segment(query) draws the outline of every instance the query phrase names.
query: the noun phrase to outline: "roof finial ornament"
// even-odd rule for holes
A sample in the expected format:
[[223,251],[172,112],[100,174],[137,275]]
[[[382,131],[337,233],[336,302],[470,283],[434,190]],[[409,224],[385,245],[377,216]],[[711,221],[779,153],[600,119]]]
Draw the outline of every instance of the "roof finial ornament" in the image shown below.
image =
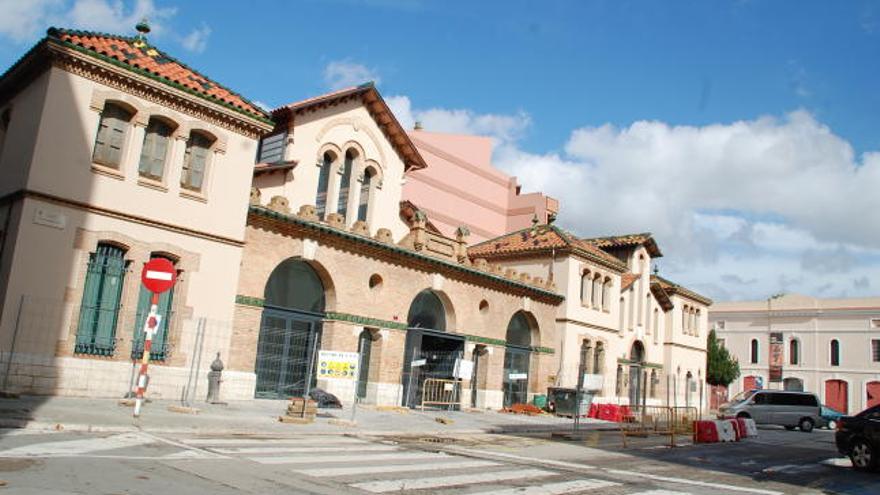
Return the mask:
[[653,273],[656,277],[659,273],[659,264],[655,263],[653,269]]
[[414,130],[423,130],[423,125],[421,121],[415,121],[414,126]]
[[145,16],[141,21],[136,24],[135,28],[138,32],[138,39],[145,39],[147,34],[151,31],[148,20]]

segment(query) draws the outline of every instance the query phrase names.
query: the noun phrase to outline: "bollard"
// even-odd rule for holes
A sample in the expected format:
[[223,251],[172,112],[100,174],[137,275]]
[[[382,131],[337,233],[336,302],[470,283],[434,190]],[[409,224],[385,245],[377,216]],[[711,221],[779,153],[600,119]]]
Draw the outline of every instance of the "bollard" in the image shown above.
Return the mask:
[[208,374],[208,387],[207,402],[214,404],[220,403],[219,394],[222,371],[224,369],[224,365],[220,358],[220,353],[218,352],[215,359],[210,366],[211,370]]

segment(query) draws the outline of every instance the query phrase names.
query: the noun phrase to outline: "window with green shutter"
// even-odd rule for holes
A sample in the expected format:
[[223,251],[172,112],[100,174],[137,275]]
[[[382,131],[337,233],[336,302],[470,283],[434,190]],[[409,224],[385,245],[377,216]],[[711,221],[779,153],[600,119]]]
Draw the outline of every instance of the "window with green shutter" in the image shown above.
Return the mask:
[[145,134],[139,162],[139,175],[154,180],[161,181],[163,177],[165,164],[173,129],[169,123],[157,118],[150,118]]
[[342,175],[340,182],[339,192],[338,197],[337,212],[345,218],[347,215],[348,201],[353,168],[356,155],[352,150],[347,150],[343,164]]
[[372,168],[367,168],[364,172],[364,174],[360,189],[360,195],[357,216],[357,220],[366,221],[368,217],[372,177],[375,173]]
[[113,103],[107,103],[101,113],[93,154],[93,162],[106,166],[119,169],[125,140],[133,113]]
[[[166,360],[169,354],[168,341],[168,335],[174,315],[173,310],[173,299],[174,287],[160,294],[157,311],[161,318],[159,327],[153,337],[151,346],[150,359],[160,361]],[[150,312],[151,307],[152,293],[141,285],[135,322],[131,359],[139,360],[143,357],[145,334],[143,330],[145,322]],[[176,264],[175,258],[154,253],[150,258],[164,258]]]
[[332,165],[336,158],[335,155],[330,152],[325,152],[322,158],[318,181],[318,186],[316,200],[316,212],[320,220],[324,218],[326,211],[330,173]]
[[184,159],[183,168],[181,178],[181,186],[190,190],[200,192],[202,189],[211,147],[213,143],[213,139],[203,134],[196,132],[192,132],[188,141]]
[[75,347],[75,353],[110,356],[115,351],[115,332],[119,311],[126,266],[123,249],[115,245],[101,243],[90,257],[85,280]]

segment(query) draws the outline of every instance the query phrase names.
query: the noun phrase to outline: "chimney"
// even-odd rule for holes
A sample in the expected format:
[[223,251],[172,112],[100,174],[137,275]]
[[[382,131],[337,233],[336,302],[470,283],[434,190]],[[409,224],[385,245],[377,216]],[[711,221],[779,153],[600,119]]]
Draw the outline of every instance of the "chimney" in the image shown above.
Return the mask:
[[416,121],[414,125],[414,130],[423,130],[423,126],[421,121]]

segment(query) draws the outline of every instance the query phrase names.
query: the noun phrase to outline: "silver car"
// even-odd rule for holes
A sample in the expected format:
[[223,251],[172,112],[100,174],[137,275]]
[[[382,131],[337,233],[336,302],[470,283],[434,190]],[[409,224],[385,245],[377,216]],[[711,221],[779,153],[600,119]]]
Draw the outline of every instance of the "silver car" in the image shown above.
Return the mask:
[[821,423],[820,404],[817,397],[813,393],[773,390],[753,390],[738,394],[729,402],[720,406],[718,414],[720,418],[752,418],[756,424],[781,425],[790,430],[799,427],[802,432],[810,432],[817,425]]

